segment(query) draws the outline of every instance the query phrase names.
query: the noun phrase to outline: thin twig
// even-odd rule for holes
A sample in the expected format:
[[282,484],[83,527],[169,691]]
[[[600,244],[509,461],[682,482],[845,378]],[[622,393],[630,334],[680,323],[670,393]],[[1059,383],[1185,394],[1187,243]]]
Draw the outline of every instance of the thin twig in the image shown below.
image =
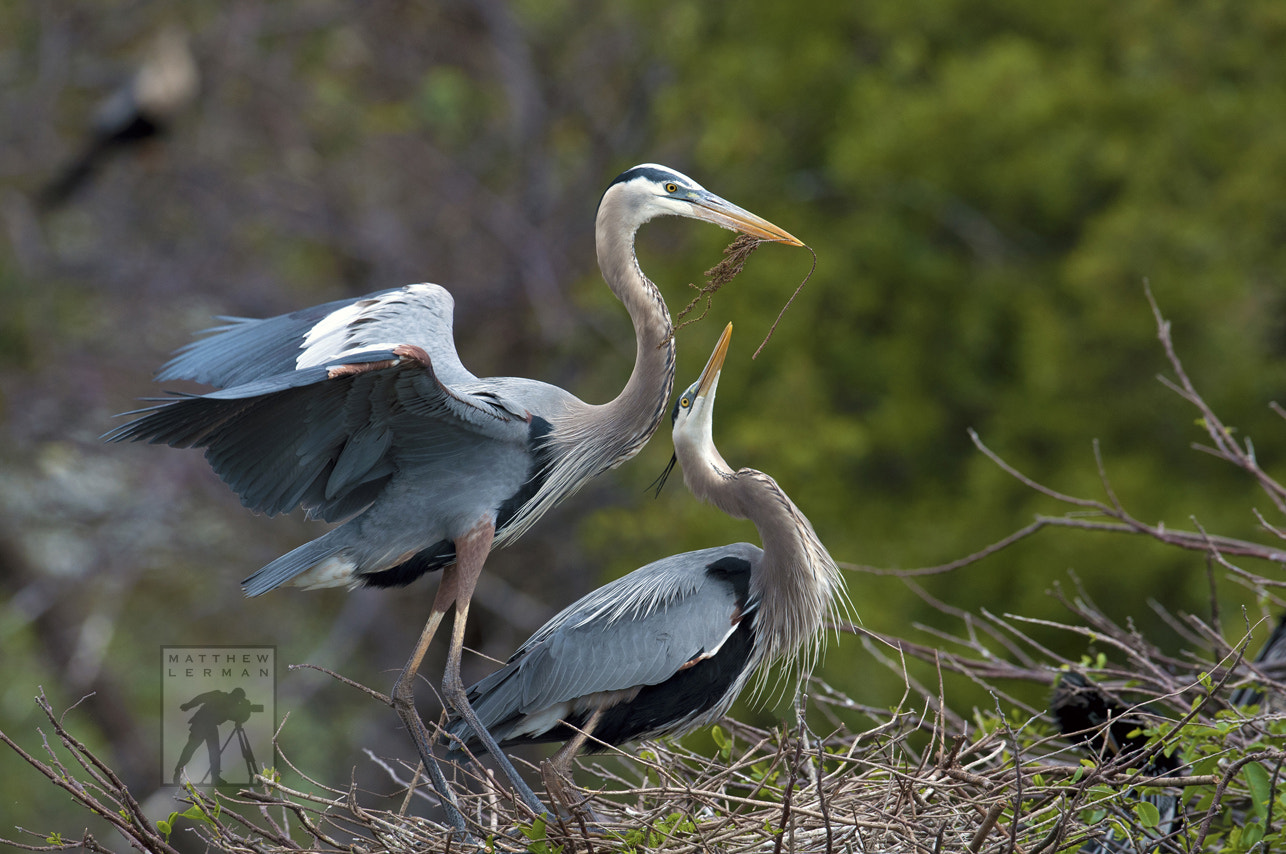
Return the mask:
[[752,355],[752,360],[756,359],[771,338],[782,318],[804,286],[809,280],[816,269],[818,259],[815,251],[810,246],[805,246],[812,255],[812,265],[808,273],[797,287],[779,313],[762,342]]

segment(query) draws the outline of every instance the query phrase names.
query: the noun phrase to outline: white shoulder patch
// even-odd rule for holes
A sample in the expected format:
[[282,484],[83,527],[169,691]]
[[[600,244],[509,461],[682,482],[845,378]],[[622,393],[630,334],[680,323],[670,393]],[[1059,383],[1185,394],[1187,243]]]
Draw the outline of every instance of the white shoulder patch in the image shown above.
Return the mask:
[[300,369],[324,365],[333,361],[335,357],[345,349],[348,343],[349,325],[361,316],[370,301],[361,301],[342,308],[328,315],[311,328],[305,336],[300,348],[300,353],[296,361],[296,368]]

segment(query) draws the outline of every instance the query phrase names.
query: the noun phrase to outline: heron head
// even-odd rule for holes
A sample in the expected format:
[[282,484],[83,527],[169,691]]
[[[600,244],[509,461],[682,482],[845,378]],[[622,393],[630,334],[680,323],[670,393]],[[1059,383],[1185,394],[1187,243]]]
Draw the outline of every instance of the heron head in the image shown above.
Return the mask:
[[604,195],[604,202],[611,195],[619,198],[622,207],[634,228],[656,217],[670,215],[707,221],[733,231],[747,234],[762,240],[802,246],[802,242],[770,222],[710,192],[688,176],[664,166],[649,163],[636,166],[624,172],[613,181]]
[[686,389],[676,402],[672,415],[672,426],[676,432],[681,429],[689,433],[701,425],[707,435],[712,435],[713,405],[719,377],[729,348],[732,329],[732,323],[728,323],[698,380]]
[[733,324],[728,323],[698,380],[686,389],[676,402],[672,412],[672,427],[675,452],[666,468],[655,482],[658,497],[679,456],[682,445],[686,459],[701,458],[719,458],[713,443],[712,429],[714,400],[718,381],[729,346]]

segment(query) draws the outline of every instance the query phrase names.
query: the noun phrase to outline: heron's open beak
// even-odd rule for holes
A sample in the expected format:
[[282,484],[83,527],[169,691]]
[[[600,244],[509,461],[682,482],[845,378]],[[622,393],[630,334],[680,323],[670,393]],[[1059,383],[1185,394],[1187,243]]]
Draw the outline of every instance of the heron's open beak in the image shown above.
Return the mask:
[[717,380],[726,357],[730,342],[733,325],[730,321],[725,328],[708,362],[699,378],[696,396],[703,397],[707,395]]
[[695,208],[695,217],[734,231],[740,232],[766,241],[779,242],[794,246],[804,246],[803,242],[766,220],[706,190],[688,199]]

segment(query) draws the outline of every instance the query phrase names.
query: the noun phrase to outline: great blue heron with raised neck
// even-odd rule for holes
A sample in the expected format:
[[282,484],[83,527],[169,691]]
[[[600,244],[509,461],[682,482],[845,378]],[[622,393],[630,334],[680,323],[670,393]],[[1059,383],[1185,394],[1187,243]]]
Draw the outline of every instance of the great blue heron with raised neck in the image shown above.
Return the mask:
[[[633,457],[653,434],[668,407],[673,384],[675,348],[671,318],[659,289],[642,273],[635,252],[635,232],[652,218],[669,215],[702,220],[767,241],[803,246],[794,236],[664,166],[643,163],[620,174],[604,192],[596,217],[597,256],[605,281],[630,314],[636,337],[635,366],[622,392],[608,404],[587,404],[557,386],[522,378],[477,378],[462,365],[454,348],[451,295],[438,285],[420,284],[323,305],[268,319],[234,319],[181,350],[161,371],[157,380],[189,379],[219,388],[140,411],[142,416],[110,433],[107,438],[206,448],[206,459],[248,508],[271,515],[303,507],[311,517],[346,523],[268,564],[243,582],[248,596],[282,586],[401,586],[428,572],[444,570],[423,634],[394,685],[393,699],[431,773],[436,768],[426,730],[414,707],[413,678],[444,614],[454,605],[456,613],[443,685],[445,702],[490,741],[468,705],[459,667],[470,597],[490,549],[508,544],[587,480]],[[534,810],[544,809],[496,749],[502,769]]]
[[[560,741],[566,742],[550,762],[565,778],[578,749],[594,751],[642,739],[685,733],[723,717],[752,676],[776,664],[790,665],[800,680],[811,671],[821,647],[825,619],[845,616],[850,609],[840,572],[804,514],[769,475],[751,468],[733,469],[722,457],[711,438],[715,393],[731,337],[729,323],[698,381],[681,394],[672,412],[675,455],[691,494],[734,517],[755,523],[763,547],[740,543],[680,554],[658,560],[596,590],[559,613],[524,643],[503,667],[468,689],[470,704],[501,747]],[[447,731],[471,750],[484,747],[465,720],[456,719]]]

